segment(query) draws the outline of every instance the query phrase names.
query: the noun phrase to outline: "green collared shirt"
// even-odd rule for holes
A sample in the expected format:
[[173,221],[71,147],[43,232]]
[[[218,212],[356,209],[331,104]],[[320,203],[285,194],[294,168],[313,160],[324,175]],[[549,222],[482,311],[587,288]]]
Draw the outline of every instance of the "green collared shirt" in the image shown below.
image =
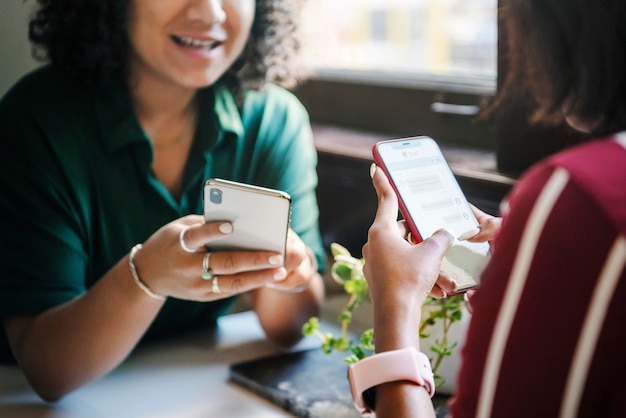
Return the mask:
[[[248,92],[241,113],[228,89],[219,85],[201,90],[199,125],[185,170],[183,195],[177,202],[152,173],[152,147],[134,114],[127,90],[121,82],[104,90],[83,89],[59,75],[50,67],[43,67],[25,77],[0,100],[0,285],[0,319],[11,315],[36,314],[81,295],[126,254],[133,245],[144,241],[163,225],[184,215],[202,213],[202,185],[207,178],[218,177],[283,190],[293,197],[292,228],[317,255],[322,267],[324,258],[318,226],[316,155],[307,112],[292,94],[276,86],[267,86],[263,90]],[[213,322],[232,305],[233,298],[207,304],[169,298],[148,332],[148,337]],[[9,357],[3,328],[0,334],[0,361]]]

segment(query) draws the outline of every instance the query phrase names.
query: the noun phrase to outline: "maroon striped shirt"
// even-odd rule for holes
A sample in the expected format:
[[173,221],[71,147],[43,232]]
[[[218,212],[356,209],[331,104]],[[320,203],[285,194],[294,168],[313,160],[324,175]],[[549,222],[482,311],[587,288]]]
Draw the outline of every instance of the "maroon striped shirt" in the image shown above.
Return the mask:
[[501,231],[494,244],[492,260],[483,275],[481,287],[472,298],[473,313],[465,344],[455,397],[449,405],[452,417],[626,417],[626,132],[612,138],[595,141],[560,153],[537,165],[524,175],[508,197]]

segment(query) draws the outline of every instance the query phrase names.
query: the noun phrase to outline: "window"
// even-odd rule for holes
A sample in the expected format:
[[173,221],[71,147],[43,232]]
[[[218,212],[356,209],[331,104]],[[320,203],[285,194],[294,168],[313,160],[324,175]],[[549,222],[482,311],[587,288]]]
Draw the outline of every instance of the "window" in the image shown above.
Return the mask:
[[317,69],[319,75],[343,73],[348,77],[358,71],[369,74],[383,82],[386,77],[389,81],[401,74],[403,79],[419,80],[420,76],[432,76],[453,81],[453,77],[465,77],[472,78],[482,85],[485,91],[495,91],[497,48],[497,0],[318,0],[307,4],[304,15],[305,56],[309,65]]
[[[494,97],[497,84],[498,50],[497,0],[315,0],[307,2],[304,12],[304,60],[314,71],[313,77],[296,91],[317,126],[317,138],[320,155],[318,167],[319,185],[320,222],[324,243],[339,242],[355,254],[359,254],[376,209],[376,197],[368,175],[372,144],[379,139],[425,134],[431,136],[452,153],[444,151],[468,199],[482,209],[495,214],[500,200],[512,183],[496,173],[495,135],[492,123],[476,118],[476,113]],[[349,129],[339,133],[323,125]]]
[[310,112],[313,122],[394,136],[431,135],[439,142],[493,151],[495,147],[494,133],[489,124],[476,118],[477,112],[492,99],[496,90],[497,56],[497,0],[316,0],[306,4],[303,22],[305,63],[315,71],[312,79],[298,89],[297,93]]

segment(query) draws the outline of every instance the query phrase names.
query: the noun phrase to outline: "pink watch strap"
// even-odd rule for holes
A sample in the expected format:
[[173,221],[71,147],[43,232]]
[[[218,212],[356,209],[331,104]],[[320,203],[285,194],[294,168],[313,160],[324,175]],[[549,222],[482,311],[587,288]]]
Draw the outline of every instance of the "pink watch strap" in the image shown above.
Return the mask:
[[388,382],[406,380],[414,383],[425,388],[431,397],[435,394],[434,379],[430,362],[427,356],[413,347],[403,349],[379,353],[364,359],[350,366],[348,372],[348,376],[351,387],[353,400],[356,408],[362,413],[371,412],[363,399],[363,392],[375,386]]

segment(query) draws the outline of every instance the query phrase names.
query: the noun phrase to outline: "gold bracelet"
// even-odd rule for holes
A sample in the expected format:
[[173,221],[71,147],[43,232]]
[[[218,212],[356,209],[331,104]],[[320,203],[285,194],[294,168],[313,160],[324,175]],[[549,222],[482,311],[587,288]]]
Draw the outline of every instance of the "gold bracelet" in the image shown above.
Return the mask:
[[134,258],[138,251],[142,248],[142,244],[136,244],[131,250],[129,256],[129,266],[133,279],[136,284],[145,294],[154,299],[160,300],[164,300],[167,298],[160,294],[154,292],[140,279],[135,266],[134,262]]

